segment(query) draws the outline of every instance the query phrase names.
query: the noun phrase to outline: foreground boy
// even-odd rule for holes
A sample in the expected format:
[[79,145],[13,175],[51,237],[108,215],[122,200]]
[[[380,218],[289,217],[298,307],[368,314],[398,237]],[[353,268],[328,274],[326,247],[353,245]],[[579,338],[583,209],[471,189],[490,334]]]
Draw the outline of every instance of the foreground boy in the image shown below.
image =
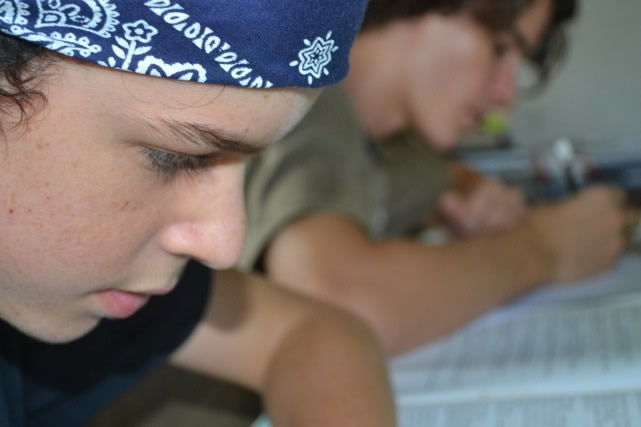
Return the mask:
[[394,426],[392,405],[378,346],[368,331],[353,318],[264,284],[258,279],[232,272],[214,275],[210,270],[231,267],[241,251],[244,234],[242,191],[243,162],[284,135],[311,105],[318,87],[337,82],[346,72],[348,51],[365,2],[161,0],[135,1],[13,1],[4,2],[0,17],[1,122],[3,136],[0,153],[0,426],[75,426],[165,358],[172,357],[177,363],[263,391],[268,410],[278,426]]

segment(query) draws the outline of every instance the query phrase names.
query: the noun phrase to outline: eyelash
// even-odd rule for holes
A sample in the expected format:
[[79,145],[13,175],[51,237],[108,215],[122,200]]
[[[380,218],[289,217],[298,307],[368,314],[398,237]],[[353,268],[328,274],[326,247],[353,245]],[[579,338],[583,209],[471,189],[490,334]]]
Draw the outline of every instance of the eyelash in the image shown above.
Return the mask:
[[189,155],[154,149],[146,147],[144,151],[148,166],[153,170],[158,172],[166,178],[171,178],[182,172],[191,173],[213,166],[213,160],[211,155]]

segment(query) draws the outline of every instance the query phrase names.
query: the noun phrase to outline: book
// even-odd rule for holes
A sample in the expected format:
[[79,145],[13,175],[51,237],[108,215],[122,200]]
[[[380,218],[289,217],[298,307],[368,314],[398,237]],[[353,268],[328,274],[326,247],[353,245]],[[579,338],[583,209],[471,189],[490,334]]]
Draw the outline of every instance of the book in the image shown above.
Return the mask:
[[397,400],[400,427],[530,427],[629,427],[641,426],[641,254],[629,254],[609,271],[580,283],[546,286],[481,317],[464,328],[440,340],[393,359],[390,364],[391,378]]

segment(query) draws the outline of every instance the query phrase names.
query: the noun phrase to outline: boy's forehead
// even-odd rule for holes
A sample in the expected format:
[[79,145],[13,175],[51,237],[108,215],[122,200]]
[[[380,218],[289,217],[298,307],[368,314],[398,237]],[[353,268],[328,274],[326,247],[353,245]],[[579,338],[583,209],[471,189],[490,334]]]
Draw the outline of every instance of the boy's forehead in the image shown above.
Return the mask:
[[[191,98],[186,95],[184,90],[171,91],[158,103],[158,97],[134,96],[136,104],[132,109],[136,114],[130,117],[125,113],[122,120],[128,120],[138,126],[144,126],[148,131],[176,140],[188,140],[200,146],[207,146],[222,151],[233,151],[243,154],[255,154],[282,137],[299,121],[309,108],[315,98],[315,91],[302,91],[278,88],[266,90],[252,90],[230,87],[210,87],[210,94],[193,93]],[[191,88],[200,86],[192,83],[188,83],[179,89]],[[119,114],[123,113],[115,102],[114,106]],[[161,80],[154,79],[156,84],[165,83]]]
[[245,151],[255,151],[278,139],[302,117],[318,94],[318,89],[277,88],[267,89],[252,89],[172,80],[107,69],[63,58],[59,62],[60,78],[51,79],[48,107],[59,108],[66,104],[95,111],[95,117],[105,117],[112,122],[127,124],[156,135],[205,142],[217,142],[220,147],[231,141],[236,146],[244,146]]
[[39,0],[32,2],[17,1],[18,7],[0,20],[0,30],[63,54],[106,67],[166,78],[256,88],[285,87],[318,87],[336,83],[347,73],[348,52],[363,15],[365,0],[343,1],[303,2],[296,0],[152,0],[132,2],[68,0],[50,1]]

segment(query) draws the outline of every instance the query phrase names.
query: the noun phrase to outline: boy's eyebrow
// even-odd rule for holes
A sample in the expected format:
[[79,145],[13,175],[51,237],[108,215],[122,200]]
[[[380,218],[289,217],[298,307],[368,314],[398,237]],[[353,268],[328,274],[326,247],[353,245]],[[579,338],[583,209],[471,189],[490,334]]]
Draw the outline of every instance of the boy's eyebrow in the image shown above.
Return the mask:
[[176,139],[193,143],[197,145],[206,145],[221,151],[246,155],[252,155],[263,151],[265,147],[259,144],[252,143],[241,138],[232,136],[220,130],[208,125],[199,123],[185,122],[173,120],[161,120],[157,122],[153,122],[143,121],[144,125],[172,139]]

